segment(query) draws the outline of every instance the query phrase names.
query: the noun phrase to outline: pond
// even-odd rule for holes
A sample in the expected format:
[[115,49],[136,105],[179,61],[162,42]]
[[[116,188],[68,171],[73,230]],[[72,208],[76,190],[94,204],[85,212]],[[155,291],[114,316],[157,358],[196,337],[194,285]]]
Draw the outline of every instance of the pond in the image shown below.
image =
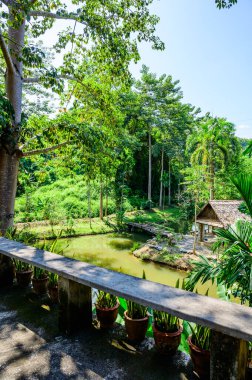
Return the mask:
[[[133,233],[129,234],[109,234],[93,235],[59,240],[59,248],[63,250],[65,256],[106,268],[138,277],[142,277],[144,271],[147,279],[156,282],[172,286],[175,286],[178,278],[182,284],[182,280],[186,277],[187,273],[182,271],[171,269],[167,265],[154,263],[147,261],[143,261],[133,256],[132,249],[138,245],[144,243],[149,237],[148,235],[137,233]],[[205,294],[207,289],[211,286],[209,293],[210,296],[216,297],[216,291],[210,284],[198,287],[198,293]]]

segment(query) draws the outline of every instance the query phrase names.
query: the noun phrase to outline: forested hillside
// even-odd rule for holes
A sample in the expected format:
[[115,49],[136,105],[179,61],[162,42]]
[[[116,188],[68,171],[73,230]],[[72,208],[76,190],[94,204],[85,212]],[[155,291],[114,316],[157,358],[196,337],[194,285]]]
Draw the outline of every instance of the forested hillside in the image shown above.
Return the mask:
[[[97,84],[97,91],[104,94],[104,104],[97,104],[95,94],[86,101],[76,92],[78,107],[65,110],[53,118],[33,116],[29,118],[27,129],[32,137],[28,144],[31,151],[39,145],[43,147],[41,155],[21,158],[15,221],[19,222],[52,219],[56,222],[62,220],[89,217],[106,216],[112,213],[122,213],[138,209],[148,209],[154,207],[164,208],[173,205],[179,205],[189,218],[192,216],[195,202],[198,208],[209,199],[236,199],[239,195],[229,179],[237,172],[249,173],[252,169],[252,159],[242,154],[249,141],[235,137],[235,126],[224,118],[201,113],[199,108],[183,102],[183,93],[178,81],[165,74],[159,77],[143,66],[140,80],[132,81],[128,88],[109,89]],[[58,149],[52,151],[46,148],[44,137],[45,131],[52,145],[59,144]],[[54,133],[55,125],[62,133],[55,137]],[[69,129],[69,138],[65,133]]]

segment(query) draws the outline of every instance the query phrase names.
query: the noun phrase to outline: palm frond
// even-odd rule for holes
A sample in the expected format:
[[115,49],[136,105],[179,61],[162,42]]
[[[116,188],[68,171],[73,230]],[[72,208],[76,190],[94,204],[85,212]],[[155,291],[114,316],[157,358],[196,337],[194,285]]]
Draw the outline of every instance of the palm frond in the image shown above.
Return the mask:
[[252,217],[252,175],[250,174],[241,174],[237,176],[232,178],[232,181],[240,193],[244,200],[246,204],[249,211],[250,216]]

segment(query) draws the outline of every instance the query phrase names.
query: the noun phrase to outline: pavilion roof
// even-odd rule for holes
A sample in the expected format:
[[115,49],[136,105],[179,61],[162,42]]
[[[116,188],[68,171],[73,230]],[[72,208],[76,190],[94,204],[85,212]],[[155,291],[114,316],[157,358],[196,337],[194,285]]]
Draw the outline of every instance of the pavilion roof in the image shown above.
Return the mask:
[[239,209],[239,207],[243,201],[239,200],[211,200],[204,206],[198,214],[196,220],[197,222],[218,227],[226,227],[233,224],[236,220],[240,219],[247,220],[251,220],[250,216],[241,212]]

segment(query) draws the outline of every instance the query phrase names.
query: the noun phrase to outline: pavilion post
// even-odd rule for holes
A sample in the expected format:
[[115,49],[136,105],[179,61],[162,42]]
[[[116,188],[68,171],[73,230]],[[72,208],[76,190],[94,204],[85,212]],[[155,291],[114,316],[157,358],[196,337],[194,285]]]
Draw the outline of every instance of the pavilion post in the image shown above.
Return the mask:
[[204,241],[204,224],[200,223],[199,224],[199,238],[200,236],[199,241],[202,242]]

